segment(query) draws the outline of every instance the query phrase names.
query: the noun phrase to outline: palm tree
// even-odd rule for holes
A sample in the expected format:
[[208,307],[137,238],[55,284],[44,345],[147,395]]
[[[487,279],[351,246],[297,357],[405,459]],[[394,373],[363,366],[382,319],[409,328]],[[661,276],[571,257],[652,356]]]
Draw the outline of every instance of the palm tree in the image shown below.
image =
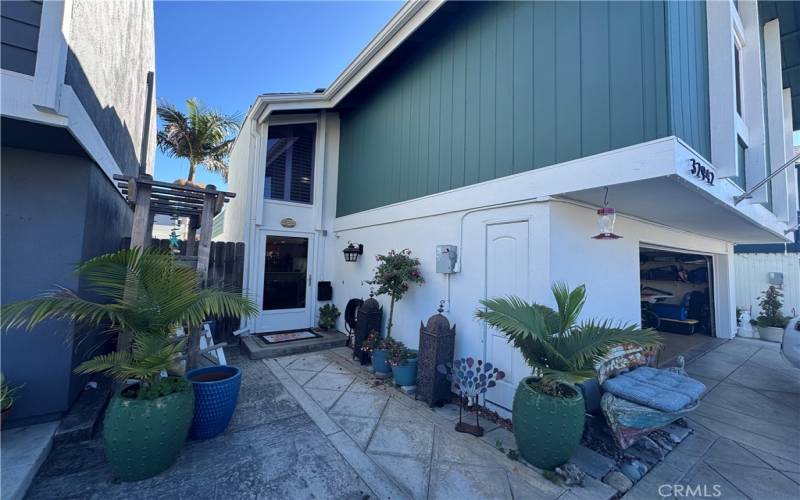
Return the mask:
[[186,101],[186,114],[164,100],[157,108],[158,116],[162,122],[162,128],[157,135],[158,148],[169,157],[186,158],[189,162],[188,182],[193,182],[197,166],[201,165],[210,171],[220,173],[227,182],[228,169],[227,160],[234,141],[233,137],[238,132],[240,117],[236,115],[225,115],[208,108],[196,99],[192,98]]
[[[144,381],[153,380],[185,346],[182,340],[172,338],[172,334],[180,325],[194,337],[208,316],[232,317],[249,316],[257,311],[255,304],[236,291],[211,287],[202,289],[200,275],[193,269],[179,264],[171,254],[155,249],[143,250],[139,247],[97,257],[78,265],[77,274],[87,285],[87,291],[98,297],[98,301],[81,298],[73,290],[58,288],[31,299],[4,306],[0,313],[0,324],[4,328],[21,327],[29,330],[46,319],[67,319],[94,327],[104,327],[107,332],[119,334],[116,353],[95,358],[78,367],[79,372],[106,371],[123,379],[134,375]],[[189,366],[197,353],[189,352]],[[190,339],[189,345],[197,344]]]
[[660,346],[660,337],[649,329],[642,330],[633,325],[613,322],[609,320],[588,320],[577,322],[585,302],[586,290],[584,284],[570,291],[564,283],[556,283],[551,287],[557,306],[557,310],[542,305],[529,303],[517,297],[493,298],[479,301],[486,309],[476,310],[475,317],[486,321],[488,325],[502,331],[522,354],[527,363],[533,368],[535,375],[540,376],[542,389],[551,394],[557,394],[559,382],[576,383],[594,377],[594,364],[607,355],[610,349],[621,344],[632,344],[647,348]]

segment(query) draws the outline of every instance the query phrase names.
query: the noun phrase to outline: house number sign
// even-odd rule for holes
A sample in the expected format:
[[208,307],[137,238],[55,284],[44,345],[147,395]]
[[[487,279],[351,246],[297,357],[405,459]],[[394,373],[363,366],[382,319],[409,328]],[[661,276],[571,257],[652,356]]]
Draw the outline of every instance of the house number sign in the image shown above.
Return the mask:
[[290,218],[285,218],[280,221],[281,226],[285,228],[293,228],[296,226],[296,222],[294,219]]
[[715,174],[711,169],[706,167],[699,162],[698,162],[694,158],[690,159],[692,166],[690,171],[693,175],[699,179],[706,181],[710,185],[714,185]]

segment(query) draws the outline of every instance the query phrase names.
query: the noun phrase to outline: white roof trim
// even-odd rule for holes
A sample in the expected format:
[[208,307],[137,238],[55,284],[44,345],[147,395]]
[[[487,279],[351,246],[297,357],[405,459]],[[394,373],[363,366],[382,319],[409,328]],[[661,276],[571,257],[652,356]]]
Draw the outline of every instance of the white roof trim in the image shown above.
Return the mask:
[[367,45],[323,93],[292,94],[265,94],[258,96],[255,103],[251,108],[246,119],[254,115],[259,124],[273,111],[281,110],[326,109],[334,107],[387,57],[412,34],[435,12],[444,4],[444,0],[409,0],[401,8],[375,37]]

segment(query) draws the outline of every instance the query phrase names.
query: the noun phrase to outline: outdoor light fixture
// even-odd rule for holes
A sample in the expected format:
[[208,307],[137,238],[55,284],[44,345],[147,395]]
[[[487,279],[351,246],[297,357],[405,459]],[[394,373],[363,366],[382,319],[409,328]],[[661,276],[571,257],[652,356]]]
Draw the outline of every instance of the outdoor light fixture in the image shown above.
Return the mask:
[[598,218],[598,226],[600,230],[600,233],[592,237],[593,239],[604,240],[611,240],[620,239],[621,236],[614,234],[614,226],[616,217],[616,213],[614,208],[608,206],[608,187],[605,187],[604,206],[597,210]]
[[363,254],[363,244],[359,244],[356,246],[351,241],[343,251],[346,262],[357,262],[359,255]]

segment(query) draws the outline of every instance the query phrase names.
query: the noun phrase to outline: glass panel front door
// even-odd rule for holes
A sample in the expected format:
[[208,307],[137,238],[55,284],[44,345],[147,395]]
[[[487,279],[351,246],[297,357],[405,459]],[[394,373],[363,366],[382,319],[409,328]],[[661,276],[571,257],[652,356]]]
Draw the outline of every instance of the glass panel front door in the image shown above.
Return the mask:
[[266,241],[266,249],[263,304],[263,310],[268,311],[287,309],[305,309],[307,300],[308,258],[309,238],[268,235]]

